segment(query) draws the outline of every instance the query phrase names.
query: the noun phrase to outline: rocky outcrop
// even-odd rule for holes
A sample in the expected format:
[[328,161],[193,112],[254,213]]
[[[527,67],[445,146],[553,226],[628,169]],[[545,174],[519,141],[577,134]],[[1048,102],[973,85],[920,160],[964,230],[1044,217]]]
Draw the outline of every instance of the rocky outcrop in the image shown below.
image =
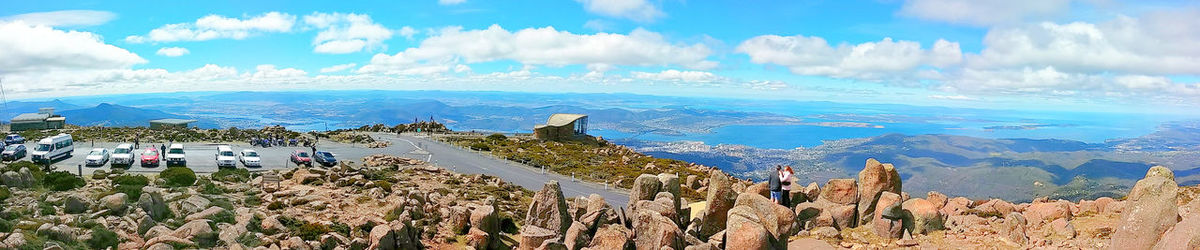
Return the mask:
[[629,195],[630,199],[628,204],[634,204],[640,200],[652,200],[662,187],[662,183],[657,176],[648,174],[643,174],[635,179]]
[[921,198],[914,198],[907,201],[903,202],[902,207],[911,214],[912,221],[911,226],[908,230],[914,234],[925,234],[930,232],[944,229],[944,223],[946,219],[946,215],[936,208],[933,203]]
[[732,189],[732,181],[723,172],[713,170],[710,174],[708,183],[705,209],[700,216],[697,236],[700,240],[705,241],[711,236],[721,231],[726,230],[727,226],[728,211],[733,208],[737,195]]
[[590,244],[587,249],[594,249],[598,250],[607,249],[633,249],[633,244],[630,240],[633,234],[626,228],[617,224],[612,224],[599,228],[593,236]]
[[534,225],[527,225],[522,228],[519,237],[519,245],[518,249],[527,250],[531,250],[536,248],[548,241],[557,241],[558,236],[555,231],[547,229]]
[[751,193],[744,193],[738,196],[733,209],[729,213],[729,227],[727,231],[725,244],[728,249],[778,249],[783,247],[783,243],[799,229],[793,228],[795,216],[793,212],[785,207],[778,205],[759,195]]
[[870,224],[874,233],[880,237],[896,239],[901,237],[903,232],[903,225],[904,211],[902,207],[902,203],[898,194],[890,192],[883,192],[879,197],[877,204],[879,208],[874,211]]
[[892,164],[883,164],[873,158],[869,158],[866,162],[865,168],[858,173],[857,189],[859,194],[857,205],[858,214],[863,215],[859,220],[858,224],[867,225],[875,216],[868,216],[874,214],[877,207],[876,205],[880,196],[884,192],[901,193],[901,180],[899,174]]
[[857,204],[858,200],[858,193],[856,181],[853,179],[830,179],[822,189],[821,187],[821,193],[819,197],[820,200],[824,200],[833,203],[845,205]]
[[1116,249],[1149,249],[1158,243],[1164,232],[1176,225],[1179,220],[1177,201],[1179,188],[1174,179],[1173,172],[1163,167],[1157,166],[1151,168],[1144,179],[1138,181],[1127,196],[1126,202],[1128,207],[1122,215],[1118,225],[1112,237],[1111,246]]
[[92,206],[90,199],[78,194],[74,194],[67,197],[64,202],[64,212],[70,214],[76,214],[88,212],[88,208]]
[[106,209],[112,214],[118,214],[116,215],[124,214],[126,211],[128,206],[126,205],[127,197],[126,193],[117,193],[110,195],[106,196],[100,199],[99,204],[102,209]]
[[1028,244],[1029,239],[1027,235],[1026,225],[1027,223],[1026,219],[1019,213],[1012,212],[1008,214],[1005,218],[1000,231],[998,233],[1007,240],[1021,246]]
[[138,206],[139,207],[152,218],[156,221],[162,221],[173,215],[172,211],[167,206],[163,199],[159,189],[150,187],[145,187],[143,190],[143,194],[139,197]]
[[3,184],[13,188],[31,188],[36,184],[33,176],[28,168],[22,168],[16,171],[10,171],[0,174],[0,181]]
[[391,250],[400,249],[421,249],[425,247],[420,240],[420,236],[418,231],[406,222],[396,221],[386,225],[378,225],[372,228],[368,236],[369,240],[369,249]]
[[[543,186],[543,189],[535,193],[532,200],[524,222],[525,226],[535,226],[550,230],[554,233],[556,238],[564,235],[570,226],[572,220],[567,211],[568,207],[559,185],[557,181],[550,181]],[[656,183],[658,178],[655,178]]]

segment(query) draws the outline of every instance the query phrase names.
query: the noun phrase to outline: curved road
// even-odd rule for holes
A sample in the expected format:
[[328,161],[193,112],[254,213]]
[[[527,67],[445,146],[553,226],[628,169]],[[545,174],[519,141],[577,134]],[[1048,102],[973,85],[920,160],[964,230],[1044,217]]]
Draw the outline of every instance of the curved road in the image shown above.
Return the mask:
[[625,192],[606,188],[601,184],[578,181],[572,181],[571,177],[552,173],[542,174],[540,170],[534,169],[466,150],[421,136],[376,133],[371,136],[378,140],[383,140],[393,142],[391,146],[387,148],[389,154],[405,155],[412,158],[425,160],[429,159],[438,166],[461,173],[491,175],[534,191],[541,190],[544,184],[551,180],[559,181],[564,197],[587,196],[591,194],[599,194],[614,208],[625,207],[628,202],[628,196]]

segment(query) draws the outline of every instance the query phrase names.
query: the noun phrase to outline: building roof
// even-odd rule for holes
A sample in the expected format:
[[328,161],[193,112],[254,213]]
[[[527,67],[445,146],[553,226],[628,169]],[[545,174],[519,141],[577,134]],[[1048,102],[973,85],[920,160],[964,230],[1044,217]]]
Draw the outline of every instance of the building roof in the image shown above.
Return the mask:
[[185,124],[196,122],[196,120],[180,119],[159,119],[155,120],[151,120],[150,123],[170,124],[179,125],[187,125]]
[[551,126],[557,126],[555,127],[565,126],[577,120],[587,117],[587,115],[579,114],[554,114],[549,117],[546,125]]
[[13,118],[11,122],[41,122],[46,120],[49,116],[48,114],[30,113],[24,113],[26,114],[21,114]]
[[53,116],[55,117],[50,117],[44,120],[49,121],[65,121],[66,118],[61,116]]

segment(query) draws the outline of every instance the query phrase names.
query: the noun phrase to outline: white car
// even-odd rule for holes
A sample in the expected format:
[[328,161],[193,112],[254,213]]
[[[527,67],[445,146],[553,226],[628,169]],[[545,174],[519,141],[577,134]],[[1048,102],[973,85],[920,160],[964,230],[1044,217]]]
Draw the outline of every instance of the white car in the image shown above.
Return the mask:
[[230,146],[222,145],[217,147],[217,153],[215,156],[215,160],[218,167],[225,167],[236,168],[236,163],[235,154]]
[[85,164],[88,166],[102,166],[108,163],[110,157],[110,153],[107,149],[103,148],[97,148],[90,151],[86,158]]
[[246,167],[261,167],[261,161],[259,155],[254,150],[246,149],[242,150],[238,157],[242,164]]
[[113,165],[132,165],[135,160],[135,155],[133,146],[127,143],[118,145],[112,152],[111,157]]
[[186,156],[184,150],[183,144],[171,144],[166,153],[166,162],[168,166],[175,166],[177,165],[182,166],[186,166]]

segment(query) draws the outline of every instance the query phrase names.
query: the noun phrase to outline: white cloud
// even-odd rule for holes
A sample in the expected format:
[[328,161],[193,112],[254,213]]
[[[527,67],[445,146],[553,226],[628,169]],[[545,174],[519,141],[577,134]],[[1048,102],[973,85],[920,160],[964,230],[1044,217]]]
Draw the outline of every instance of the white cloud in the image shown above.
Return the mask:
[[601,32],[607,31],[611,29],[613,25],[610,22],[598,19],[594,19],[588,21],[584,23],[583,27],[589,29]]
[[358,65],[355,63],[349,63],[347,64],[341,64],[323,68],[319,70],[322,73],[340,72],[354,67]]
[[188,49],[179,47],[163,47],[165,48],[160,48],[155,54],[170,57],[176,57],[188,54],[191,52]]
[[646,80],[665,81],[694,82],[712,82],[725,80],[724,79],[710,72],[700,71],[682,71],[671,69],[655,73],[647,72],[631,72],[631,74],[634,78]]
[[919,43],[911,41],[893,41],[890,37],[877,42],[867,42],[859,44],[840,44],[835,47],[831,46],[822,38],[799,35],[791,36],[764,35],[749,39],[737,47],[737,51],[749,55],[752,62],[762,64],[774,64],[784,66],[796,74],[872,80],[903,79],[910,78],[913,70],[923,66],[946,67],[958,64],[962,61],[962,53],[957,43],[940,40],[936,41],[932,49],[923,49]]
[[1045,23],[1009,28],[992,29],[983,40],[985,47],[978,55],[968,56],[967,60],[969,67],[983,69],[1005,69],[1031,67],[1035,68],[1052,67],[1062,71],[1099,74],[1109,72],[1132,74],[1185,74],[1196,75],[1200,73],[1200,42],[1200,10],[1152,13],[1142,18],[1119,17],[1114,20],[1098,24],[1078,22],[1065,24]]
[[979,99],[963,95],[930,95],[929,98],[934,99],[950,100],[965,101],[970,101],[977,100]]
[[243,39],[256,34],[290,32],[296,20],[295,16],[289,14],[276,12],[269,12],[256,16],[248,17],[244,19],[232,18],[216,15],[209,15],[201,18],[192,23],[186,23],[168,24],[152,30],[146,35],[127,36],[125,40],[132,43],[157,42],[198,41],[217,39]]
[[908,16],[926,20],[978,26],[986,26],[1012,24],[1035,18],[1044,18],[1067,11],[1071,4],[1071,0],[906,0],[898,13],[903,16]]
[[52,28],[48,26],[37,26],[28,24],[23,21],[0,22],[0,59],[0,73],[27,72],[46,72],[56,70],[75,70],[123,68],[148,62],[136,54],[124,49],[104,43],[100,36],[89,32],[67,31]]
[[641,22],[649,22],[666,15],[654,5],[645,0],[575,0],[581,3],[588,12],[605,16],[628,19]]
[[413,36],[420,32],[409,26],[403,26],[402,28],[398,30],[398,34],[406,38],[407,39],[413,39]]
[[314,52],[332,54],[343,54],[376,49],[383,46],[383,42],[393,36],[393,32],[385,27],[374,22],[369,16],[364,14],[324,13],[314,13],[303,18],[305,23],[321,30],[313,40]]
[[445,28],[422,41],[420,45],[392,55],[376,54],[369,64],[359,69],[360,73],[378,73],[399,74],[403,72],[441,73],[449,71],[454,64],[488,62],[504,60],[510,60],[527,65],[563,66],[568,65],[586,65],[590,68],[610,69],[614,66],[659,66],[676,65],[694,69],[709,69],[717,66],[717,62],[706,60],[712,50],[701,44],[673,44],[668,42],[660,34],[636,28],[629,35],[604,33],[590,34],[576,34],[557,30],[552,27],[523,29],[512,33],[496,24],[484,30],[463,30],[459,27]]
[[289,68],[277,69],[275,65],[265,64],[256,66],[256,70],[250,77],[251,81],[259,82],[264,81],[276,81],[302,78],[307,76],[307,72],[293,68]]
[[438,0],[438,3],[441,5],[455,5],[460,4],[466,2],[466,0]]
[[117,14],[107,11],[85,10],[63,10],[61,11],[39,12],[22,14],[4,17],[0,17],[0,21],[6,21],[10,22],[19,20],[31,25],[40,25],[58,27],[73,27],[94,26],[106,23],[116,18]]

